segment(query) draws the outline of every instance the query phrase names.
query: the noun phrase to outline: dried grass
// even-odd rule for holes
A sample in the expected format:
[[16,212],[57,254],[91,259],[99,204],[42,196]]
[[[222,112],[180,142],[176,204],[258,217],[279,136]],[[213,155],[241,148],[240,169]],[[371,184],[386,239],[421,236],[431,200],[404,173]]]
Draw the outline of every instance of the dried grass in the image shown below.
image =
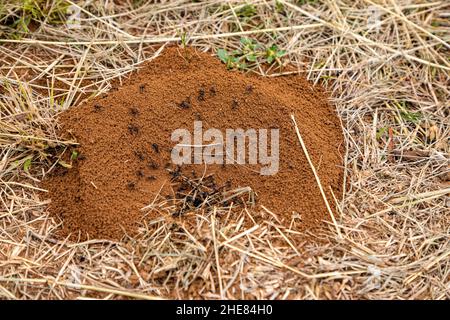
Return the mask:
[[[373,1],[369,0],[301,1],[302,5],[280,0],[276,1],[218,2],[162,1],[156,4],[146,3],[135,9],[126,0],[120,4],[80,1],[76,2],[81,11],[82,22],[79,28],[43,23],[21,39],[0,39],[0,202],[0,297],[7,299],[146,298],[371,299],[450,299],[449,103],[449,38],[449,5],[444,1]],[[167,43],[178,42],[185,31],[190,45],[206,50],[237,47],[241,36],[252,36],[265,45],[274,43],[287,51],[286,62],[291,62],[312,81],[327,86],[343,123],[346,145],[343,149],[346,174],[345,193],[342,199],[329,199],[335,219],[321,234],[313,235],[321,241],[300,242],[296,229],[302,220],[294,215],[289,228],[279,224],[275,214],[266,209],[215,207],[189,213],[180,220],[166,215],[142,226],[139,236],[116,243],[98,240],[75,242],[57,240],[54,235],[59,223],[47,215],[37,184],[58,161],[48,155],[50,148],[63,148],[73,141],[61,141],[57,138],[55,115],[89,97],[107,92],[113,79],[122,79],[142,63],[156,57]],[[241,9],[251,3],[258,15],[243,17]],[[14,4],[6,4],[3,11],[12,14]],[[379,23],[367,24],[379,12]],[[257,67],[254,72],[265,73]]]

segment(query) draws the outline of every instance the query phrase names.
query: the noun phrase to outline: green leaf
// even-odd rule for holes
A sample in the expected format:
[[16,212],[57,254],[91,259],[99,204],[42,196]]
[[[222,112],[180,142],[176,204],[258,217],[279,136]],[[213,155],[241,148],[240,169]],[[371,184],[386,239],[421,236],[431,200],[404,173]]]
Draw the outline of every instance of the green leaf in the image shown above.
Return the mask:
[[281,50],[277,52],[276,55],[277,57],[281,57],[286,54],[286,51],[285,50]]
[[30,166],[31,168],[32,158],[29,158],[24,162],[23,167],[24,171],[29,172]]
[[246,56],[247,61],[254,62],[257,60],[256,55],[254,54],[250,54]]
[[219,58],[222,62],[227,63],[227,62],[229,55],[226,50],[222,49],[219,49],[217,52],[217,54]]
[[402,118],[406,121],[408,121],[414,123],[418,123],[421,119],[421,115],[419,112],[401,111],[400,114]]
[[252,44],[252,40],[248,38],[243,37],[240,39],[240,43],[243,45]]
[[387,127],[382,127],[378,129],[376,135],[376,139],[379,140],[383,134],[387,131]]
[[241,44],[245,49],[254,50],[256,46],[256,44],[253,39],[249,38],[241,38],[240,40]]
[[72,161],[76,160],[78,157],[78,152],[75,150],[73,150],[70,158]]
[[237,16],[240,17],[244,17],[248,18],[253,16],[256,15],[257,11],[255,6],[251,4],[247,4],[245,5],[236,11]]
[[238,68],[242,70],[247,69],[247,64],[244,62],[238,64]]
[[281,13],[282,12],[284,11],[284,6],[281,2],[277,1],[275,3],[276,10]]

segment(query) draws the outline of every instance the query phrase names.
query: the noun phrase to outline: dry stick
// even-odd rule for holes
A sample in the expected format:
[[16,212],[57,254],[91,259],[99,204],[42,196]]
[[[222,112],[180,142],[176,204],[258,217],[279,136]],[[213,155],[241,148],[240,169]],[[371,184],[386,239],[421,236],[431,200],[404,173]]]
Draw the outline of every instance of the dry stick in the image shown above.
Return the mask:
[[0,277],[0,282],[13,282],[36,283],[53,284],[73,289],[85,290],[94,291],[113,294],[130,297],[131,298],[146,300],[163,300],[165,299],[155,296],[153,296],[127,291],[89,285],[78,284],[65,282],[61,282],[50,279],[36,279],[30,278],[20,279],[12,278]]
[[[373,6],[375,6],[380,9],[400,19],[405,23],[410,25],[426,34],[427,36],[431,37],[450,49],[450,44],[439,37],[433,34],[415,23],[404,16],[392,11],[391,10],[380,5],[370,0],[364,0],[369,3]],[[436,4],[440,4],[438,1]]]
[[63,140],[52,139],[34,136],[26,135],[11,134],[5,133],[0,133],[0,137],[19,137],[25,139],[31,139],[49,142],[52,142],[61,144],[65,144],[78,145],[76,142],[68,140],[67,141]]
[[423,268],[424,270],[422,270],[408,277],[404,280],[404,284],[407,285],[413,281],[418,277],[422,275],[424,271],[429,271],[431,267],[432,267],[436,264],[442,260],[447,258],[450,254],[450,250],[439,256],[430,263]]
[[[150,38],[144,38],[128,40],[110,40],[88,41],[52,41],[28,39],[0,39],[0,43],[12,43],[31,44],[64,45],[115,45],[123,43],[126,44],[142,44],[140,43],[149,44],[171,42],[177,42],[181,41],[181,37],[154,37]],[[319,23],[314,24],[309,24],[286,27],[270,28],[264,29],[235,32],[215,34],[190,36],[188,40],[204,40],[247,35],[271,32],[287,31],[302,30],[310,28],[315,28],[323,25]]]
[[[367,218],[371,218],[388,212],[404,208],[411,205],[415,205],[420,203],[429,201],[438,198],[442,197],[442,196],[450,193],[450,188],[445,189],[427,192],[422,193],[414,195],[410,195],[409,197],[402,197],[391,199],[388,203],[384,202],[382,203],[387,206],[389,207],[379,211],[378,211],[368,216]],[[397,204],[402,203],[398,205],[391,205],[393,204]],[[379,201],[375,196],[374,198]]]
[[83,79],[81,78],[77,85],[75,85],[76,82],[79,77],[80,71],[81,73],[81,68],[83,65],[91,48],[91,45],[88,45],[77,65],[77,67],[74,76],[70,85],[70,89],[66,99],[65,99],[63,107],[68,108],[71,104],[76,94]]
[[79,6],[73,2],[69,0],[66,1],[72,5],[77,7],[86,14],[90,16],[96,20],[110,27],[119,33],[131,38],[136,38],[123,30],[115,26],[107,21],[103,20],[102,18],[98,17],[85,9]]
[[406,58],[426,65],[431,66],[442,69],[450,70],[450,67],[445,66],[428,61],[408,54],[399,50],[394,49],[391,47],[384,44],[384,45],[365,37],[355,33],[341,25],[326,21],[304,10],[299,7],[287,2],[283,0],[279,0],[279,2],[307,16],[315,21],[319,22],[323,25],[340,32],[344,35],[350,34],[354,38],[362,43],[369,44],[378,47],[387,51],[395,55],[402,56]]
[[214,249],[216,264],[217,269],[219,286],[221,299],[224,299],[223,285],[222,282],[221,272],[219,260],[219,256],[217,242],[215,230],[215,223],[216,207],[214,207],[213,215],[211,217],[211,224],[213,240]]
[[0,181],[1,183],[6,185],[10,185],[10,184],[19,186],[25,188],[27,188],[35,190],[42,192],[47,192],[49,191],[41,188],[35,187],[31,185],[19,183],[20,182],[9,181],[5,181],[0,179]]
[[241,24],[239,19],[235,11],[235,10],[231,4],[232,3],[228,3],[228,4],[233,15],[240,30],[243,31],[244,31]]
[[249,234],[250,234],[256,230],[261,226],[259,225],[255,225],[251,228],[246,230],[241,233],[234,236],[230,238],[227,238],[223,233],[219,231],[220,235],[225,239],[227,240],[223,241],[225,242],[219,243],[219,247],[221,247],[238,239]]
[[331,186],[329,186],[329,189],[332,196],[335,202],[336,206],[336,207],[339,212],[338,212],[341,217],[343,216],[343,212],[342,208],[339,204],[339,202],[336,197]]
[[5,295],[11,299],[16,300],[18,299],[15,295],[2,286],[0,284],[0,292],[3,291]]
[[396,204],[403,203],[409,201],[413,202],[411,201],[421,200],[426,199],[424,200],[432,199],[448,194],[450,194],[450,188],[445,188],[443,189],[425,192],[422,193],[409,195],[395,198],[389,201],[390,204]]
[[342,239],[342,235],[339,228],[334,216],[334,215],[329,204],[318,175],[310,157],[305,144],[302,138],[298,127],[295,118],[293,114],[291,114],[291,118],[294,124],[295,130],[304,153],[312,170],[324,201],[327,209],[330,215],[337,232],[340,239]]
[[294,251],[295,251],[298,256],[301,256],[300,252],[297,249],[289,239],[278,227],[273,224],[271,224],[283,238]]
[[341,277],[353,275],[366,273],[368,271],[366,270],[338,271],[334,271],[322,273],[314,274],[308,274],[288,265],[287,265],[282,262],[278,260],[272,259],[266,255],[260,252],[256,251],[256,253],[251,252],[235,246],[227,243],[226,246],[234,250],[269,264],[276,267],[284,268],[293,272],[307,279],[317,279],[335,277]]

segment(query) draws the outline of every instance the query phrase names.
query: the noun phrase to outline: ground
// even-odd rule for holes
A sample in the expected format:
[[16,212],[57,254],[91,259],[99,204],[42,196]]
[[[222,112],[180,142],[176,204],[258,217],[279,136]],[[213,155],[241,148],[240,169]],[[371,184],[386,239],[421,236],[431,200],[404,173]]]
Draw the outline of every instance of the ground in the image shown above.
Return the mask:
[[[0,195],[0,297],[7,299],[142,298],[187,298],[333,299],[448,299],[450,295],[450,227],[449,116],[450,38],[449,5],[444,1],[280,1],[166,1],[150,3],[142,1],[78,2],[58,1],[13,1],[0,5]],[[259,59],[273,58],[277,63],[294,65],[289,73],[299,73],[326,87],[342,123],[346,146],[343,158],[345,172],[344,195],[333,204],[337,214],[315,241],[291,242],[290,228],[280,229],[272,215],[267,212],[264,223],[247,226],[221,223],[213,214],[195,224],[174,228],[172,221],[157,220],[139,236],[116,242],[95,239],[81,242],[53,237],[61,222],[48,215],[38,182],[57,164],[49,154],[67,145],[57,135],[57,114],[87,99],[103,94],[126,78],[144,62],[158,56],[167,45],[189,46],[218,55],[229,67],[270,76],[282,76],[274,67],[267,71]],[[242,47],[242,38],[257,41],[268,54],[244,65],[235,60],[232,51]]]

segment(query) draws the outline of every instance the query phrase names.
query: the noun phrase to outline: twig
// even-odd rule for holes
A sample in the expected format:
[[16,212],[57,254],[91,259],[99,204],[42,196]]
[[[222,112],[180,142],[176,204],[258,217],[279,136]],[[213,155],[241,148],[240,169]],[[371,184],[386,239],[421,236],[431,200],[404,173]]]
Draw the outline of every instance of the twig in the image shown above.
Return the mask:
[[313,172],[316,181],[327,209],[330,215],[339,237],[339,238],[343,238],[330,206],[325,193],[322,186],[320,179],[316,171],[314,164],[313,164],[308,152],[305,144],[302,138],[298,127],[295,118],[293,114],[291,114],[291,118],[293,122],[296,133],[302,149]]

